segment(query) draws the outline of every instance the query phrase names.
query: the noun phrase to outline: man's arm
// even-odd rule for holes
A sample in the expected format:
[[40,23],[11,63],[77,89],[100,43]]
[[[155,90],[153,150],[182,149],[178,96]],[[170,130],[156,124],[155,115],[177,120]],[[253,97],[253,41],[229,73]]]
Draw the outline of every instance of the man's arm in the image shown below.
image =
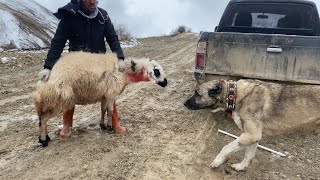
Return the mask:
[[58,27],[54,36],[54,37],[51,42],[51,46],[46,59],[45,61],[44,68],[47,69],[51,70],[54,65],[60,57],[63,50],[65,46],[66,40],[67,42],[68,27],[68,23],[67,23],[65,18],[62,18],[58,25]]
[[117,53],[118,60],[119,59],[124,59],[124,55],[119,41],[118,36],[111,21],[110,17],[109,16],[106,20],[105,25],[105,34],[106,40],[110,47],[112,51],[113,52]]

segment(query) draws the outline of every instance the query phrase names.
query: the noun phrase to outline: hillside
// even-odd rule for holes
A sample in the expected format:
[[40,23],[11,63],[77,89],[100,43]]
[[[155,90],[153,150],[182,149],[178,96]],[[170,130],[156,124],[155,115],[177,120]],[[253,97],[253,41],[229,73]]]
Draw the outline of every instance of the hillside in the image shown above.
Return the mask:
[[9,49],[27,49],[48,47],[50,43],[54,33],[57,26],[58,21],[51,12],[34,1],[32,0],[0,0],[0,41],[0,48],[4,50]]
[[240,134],[238,127],[231,121],[226,119],[226,114],[222,112],[214,114],[208,109],[193,111],[187,110],[182,103],[194,93],[195,83],[192,71],[193,67],[197,40],[197,34],[190,33],[175,36],[157,37],[138,39],[141,44],[124,50],[125,57],[146,57],[157,60],[163,67],[167,75],[168,87],[162,88],[149,82],[134,84],[130,84],[117,100],[120,122],[128,131],[123,134],[109,134],[101,131],[98,126],[100,119],[100,105],[77,106],[75,110],[74,125],[72,137],[66,140],[60,140],[57,135],[59,126],[62,122],[61,116],[51,119],[48,123],[49,134],[52,140],[47,148],[38,148],[34,146],[38,140],[38,120],[34,110],[32,96],[37,80],[37,74],[42,68],[46,53],[16,52],[5,52],[0,54],[0,58],[5,57],[16,59],[5,63],[0,63],[0,168],[0,179],[68,179],[167,180],[210,180],[231,179],[236,180],[259,179],[320,179],[320,136],[316,134],[295,134],[264,138],[261,144],[275,150],[287,153],[287,157],[281,158],[259,149],[252,163],[245,172],[236,172],[230,168],[230,164],[238,162],[243,158],[243,150],[231,157],[226,163],[217,169],[211,169],[209,165],[224,145],[232,141],[230,137],[217,133],[217,129],[221,129],[236,135]]

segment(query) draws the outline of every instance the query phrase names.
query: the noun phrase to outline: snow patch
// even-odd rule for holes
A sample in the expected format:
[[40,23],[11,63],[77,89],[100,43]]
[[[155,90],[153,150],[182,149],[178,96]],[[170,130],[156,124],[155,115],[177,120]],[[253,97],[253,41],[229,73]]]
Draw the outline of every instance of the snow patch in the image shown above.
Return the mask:
[[41,48],[48,47],[56,29],[58,21],[49,10],[43,7],[34,1],[32,0],[0,0],[0,15],[0,46],[2,50],[11,49],[15,48],[20,49]]
[[142,44],[136,39],[132,39],[128,41],[124,41],[120,42],[121,47],[124,48],[129,48]]
[[7,63],[11,61],[16,60],[16,58],[14,57],[11,58],[7,57],[2,57],[1,60],[2,63]]

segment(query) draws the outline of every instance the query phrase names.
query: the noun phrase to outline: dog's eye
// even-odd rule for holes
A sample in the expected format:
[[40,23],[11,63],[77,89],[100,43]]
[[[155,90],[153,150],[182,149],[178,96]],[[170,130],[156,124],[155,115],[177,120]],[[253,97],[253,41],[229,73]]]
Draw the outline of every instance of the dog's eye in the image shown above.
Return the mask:
[[221,93],[222,92],[222,88],[220,86],[216,86],[218,87],[215,87],[211,89],[209,89],[208,94],[210,97],[213,97]]
[[209,89],[208,93],[209,97],[214,97],[217,93],[217,89]]
[[198,96],[202,96],[197,92],[199,91],[195,90],[195,95]]

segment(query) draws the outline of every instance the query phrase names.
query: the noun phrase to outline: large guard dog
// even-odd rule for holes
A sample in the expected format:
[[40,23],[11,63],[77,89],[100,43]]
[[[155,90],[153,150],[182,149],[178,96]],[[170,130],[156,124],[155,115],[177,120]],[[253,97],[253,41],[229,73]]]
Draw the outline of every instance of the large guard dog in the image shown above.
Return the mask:
[[[231,166],[238,171],[243,170],[249,165],[250,161],[254,158],[258,143],[261,139],[263,135],[273,135],[286,132],[294,132],[306,130],[309,131],[320,131],[320,85],[291,85],[282,83],[268,82],[256,80],[245,80],[240,80],[231,84],[230,90],[230,81],[220,81],[214,80],[200,85],[195,92],[194,96],[185,102],[185,106],[190,109],[195,110],[214,106],[214,109],[228,109],[227,105],[232,111],[232,117],[237,125],[243,132],[240,137],[222,148],[221,151],[215,158],[211,165],[213,167],[219,167],[226,159],[228,155],[245,147],[245,155],[243,161],[237,164]],[[234,109],[231,108],[234,104]]]

